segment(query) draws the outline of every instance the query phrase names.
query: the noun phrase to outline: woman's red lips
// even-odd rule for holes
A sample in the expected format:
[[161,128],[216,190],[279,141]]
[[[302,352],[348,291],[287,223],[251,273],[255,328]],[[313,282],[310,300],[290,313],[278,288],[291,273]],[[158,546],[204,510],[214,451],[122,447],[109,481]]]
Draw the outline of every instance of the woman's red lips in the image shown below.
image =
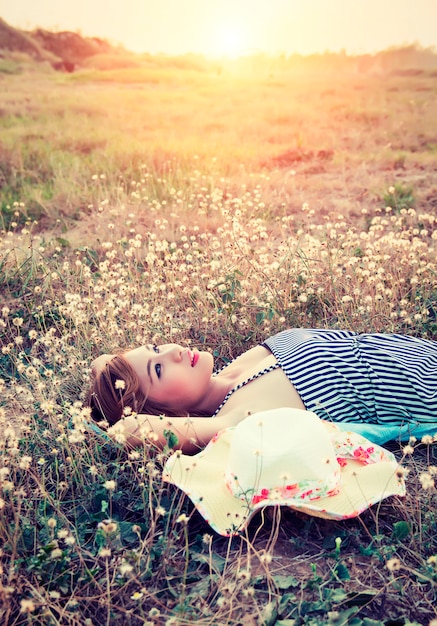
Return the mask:
[[199,358],[199,354],[200,353],[196,352],[192,355],[191,366],[193,367],[195,366]]

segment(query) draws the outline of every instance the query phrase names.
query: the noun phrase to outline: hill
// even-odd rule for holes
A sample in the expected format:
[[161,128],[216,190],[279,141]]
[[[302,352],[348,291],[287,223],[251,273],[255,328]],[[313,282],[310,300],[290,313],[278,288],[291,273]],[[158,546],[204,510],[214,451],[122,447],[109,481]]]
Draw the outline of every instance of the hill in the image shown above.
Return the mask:
[[[72,66],[79,66],[83,64],[84,60],[97,54],[104,54],[112,52],[113,48],[107,41],[95,37],[91,38],[81,36],[77,33],[69,31],[52,32],[42,29],[38,29],[31,33],[31,37],[45,50],[59,58],[67,70]],[[56,69],[62,69],[61,67]]]
[[31,34],[8,25],[1,17],[0,20],[0,50],[15,52],[21,52],[29,55],[36,60],[56,61],[56,57],[49,52],[42,46],[38,42]]
[[39,28],[31,32],[25,31],[12,27],[0,17],[0,57],[8,53],[23,53],[38,61],[50,62],[55,69],[67,71],[72,71],[77,67],[82,66],[87,59],[95,55],[112,53],[120,48],[114,47],[105,40],[94,37],[84,37],[77,33],[69,31],[52,32]]

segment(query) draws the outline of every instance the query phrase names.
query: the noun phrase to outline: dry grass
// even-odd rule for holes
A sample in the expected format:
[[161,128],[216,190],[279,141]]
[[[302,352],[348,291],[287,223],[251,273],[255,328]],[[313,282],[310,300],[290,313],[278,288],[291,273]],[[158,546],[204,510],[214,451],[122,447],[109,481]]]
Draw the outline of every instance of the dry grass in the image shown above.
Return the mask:
[[[254,65],[222,67],[220,74],[215,66],[202,70],[158,66],[98,72],[83,70],[68,76],[33,73],[7,78],[7,87],[0,96],[2,115],[2,169],[13,168],[13,176],[7,176],[8,184],[3,190],[4,201],[24,201],[34,217],[77,215],[89,197],[92,173],[104,173],[114,189],[120,177],[128,181],[143,163],[159,173],[165,162],[173,158],[189,173],[195,153],[199,158],[197,167],[204,172],[247,179],[253,173],[264,170],[273,177],[269,192],[297,210],[305,201],[319,210],[321,204],[344,213],[358,212],[380,200],[387,186],[387,179],[413,185],[421,200],[433,199],[435,192],[434,162],[437,144],[434,131],[436,114],[435,80],[429,71],[416,76],[363,73],[352,62],[346,67],[322,60],[306,73],[304,63],[276,64],[260,59]],[[328,187],[335,193],[323,193]]]
[[0,92],[2,187],[0,366],[1,415],[0,520],[0,621],[6,625],[177,624],[295,624],[427,624],[436,619],[436,586],[435,449],[431,443],[414,444],[412,455],[398,444],[391,446],[408,471],[409,494],[404,502],[393,499],[349,522],[334,524],[283,510],[255,518],[246,534],[231,541],[215,536],[176,489],[161,484],[160,471],[165,456],[147,447],[130,454],[86,428],[83,400],[91,358],[102,351],[168,338],[213,350],[219,364],[286,326],[319,326],[403,332],[430,338],[437,338],[435,175],[436,124],[435,81],[426,71],[412,76],[360,74],[347,67],[333,74],[331,59],[304,72],[302,67],[262,66],[238,75],[236,66],[208,71],[160,68],[159,81],[130,83],[125,73],[122,83],[94,82],[95,72],[62,77],[35,72],[3,78]]

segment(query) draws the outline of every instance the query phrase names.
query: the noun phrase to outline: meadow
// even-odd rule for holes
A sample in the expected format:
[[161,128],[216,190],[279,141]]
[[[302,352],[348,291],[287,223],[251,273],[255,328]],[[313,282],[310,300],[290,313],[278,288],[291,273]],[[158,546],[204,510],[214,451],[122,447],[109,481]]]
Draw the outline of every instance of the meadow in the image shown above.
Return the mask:
[[428,54],[426,64],[409,50],[371,59],[331,55],[272,59],[261,56],[219,64],[192,57],[177,59],[145,57],[124,63],[101,57],[73,74],[61,74],[18,53],[0,61],[0,623],[6,626],[181,625],[290,626],[311,625],[392,626],[437,624],[436,437],[390,443],[407,478],[407,498],[386,500],[349,522],[323,521],[284,509],[256,516],[242,536],[229,539],[215,535],[179,490],[161,482],[161,468],[171,450],[157,451],[149,443],[134,451],[90,427],[84,402],[93,357],[118,348],[171,340],[213,352],[218,367],[271,334],[287,327],[320,327],[403,333],[437,340],[437,60]]

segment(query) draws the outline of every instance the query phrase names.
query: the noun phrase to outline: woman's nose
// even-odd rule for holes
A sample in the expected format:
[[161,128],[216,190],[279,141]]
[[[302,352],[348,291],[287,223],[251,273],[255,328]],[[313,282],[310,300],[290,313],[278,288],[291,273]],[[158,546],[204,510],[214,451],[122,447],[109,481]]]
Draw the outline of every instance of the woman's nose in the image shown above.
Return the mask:
[[166,352],[170,358],[171,358],[175,361],[180,361],[182,357],[182,351],[183,351],[181,347],[177,345],[173,345],[166,350]]

